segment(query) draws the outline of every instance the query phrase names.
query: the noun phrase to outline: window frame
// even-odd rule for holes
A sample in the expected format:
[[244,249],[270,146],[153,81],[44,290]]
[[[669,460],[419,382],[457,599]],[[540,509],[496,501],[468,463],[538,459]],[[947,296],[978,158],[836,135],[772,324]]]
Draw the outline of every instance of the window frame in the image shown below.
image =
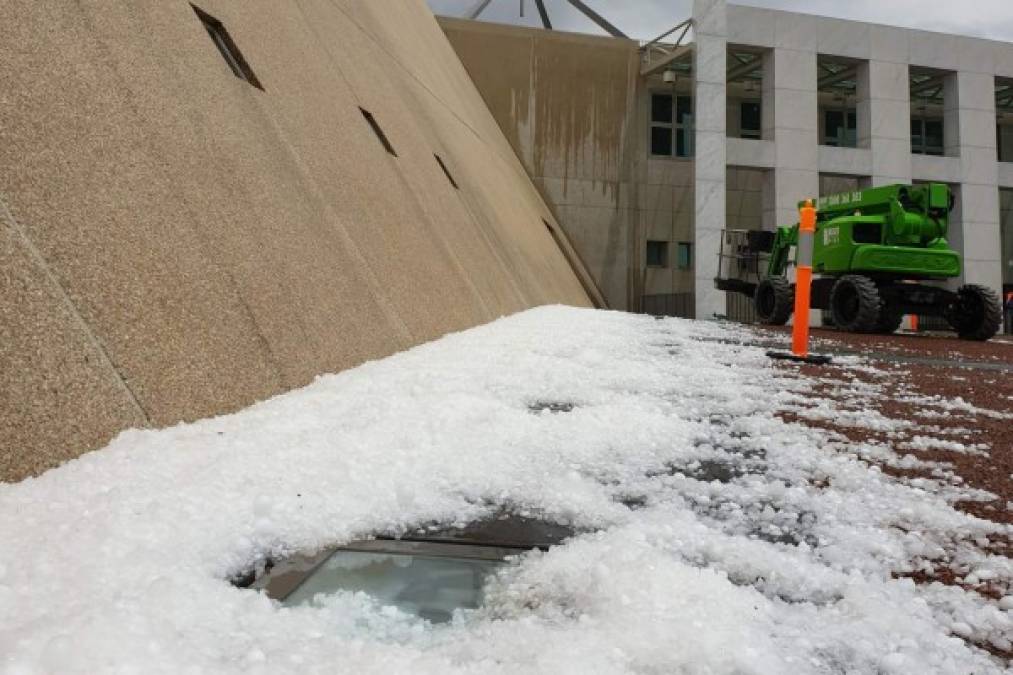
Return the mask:
[[[916,135],[913,128],[911,134],[911,154],[925,155],[930,156],[945,156],[945,124],[943,118],[933,116],[917,115],[912,115],[910,119],[912,128],[917,124],[920,132]],[[927,125],[931,122],[940,124],[940,146],[929,146],[927,143]],[[916,144],[915,139],[920,139],[920,142]]]
[[[693,242],[679,241],[676,247],[676,268],[682,270],[690,270],[694,269],[694,263]],[[683,266],[682,253],[685,249],[686,253],[686,264]]]
[[[649,158],[688,160],[693,160],[695,156],[694,134],[695,130],[694,107],[694,101],[692,95],[684,95],[673,92],[654,90],[648,92],[650,98],[648,108],[648,154]],[[664,96],[671,99],[672,119],[667,122],[654,120],[654,96]],[[670,135],[670,145],[671,151],[667,154],[655,153],[653,138],[655,129],[666,129]],[[689,112],[687,121],[681,112],[683,108],[680,104],[680,100],[688,102]],[[680,135],[683,140],[684,154],[679,154],[679,143]]]
[[[668,255],[670,242],[663,240],[659,240],[647,239],[645,246],[645,267],[655,269],[667,269],[669,265]],[[652,245],[656,245],[660,246],[660,263],[652,263]]]
[[[842,107],[832,106],[830,107],[824,107],[822,116],[823,127],[821,144],[830,147],[857,148],[857,108],[851,107]],[[845,131],[845,140],[852,140],[848,136],[848,132],[854,132],[853,143],[839,143],[839,136],[831,136],[829,132],[829,123],[828,116],[832,114],[841,114],[841,125],[837,128],[843,128]]]
[[[762,100],[739,100],[739,138],[755,140],[762,140]],[[757,112],[757,127],[748,129],[744,126],[745,114],[745,106],[756,106]]]

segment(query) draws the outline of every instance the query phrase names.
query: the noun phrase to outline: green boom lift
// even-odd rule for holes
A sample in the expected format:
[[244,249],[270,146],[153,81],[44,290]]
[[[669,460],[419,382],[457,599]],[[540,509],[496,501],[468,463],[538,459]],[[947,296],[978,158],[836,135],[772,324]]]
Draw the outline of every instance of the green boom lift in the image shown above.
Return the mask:
[[[904,314],[944,317],[962,339],[987,340],[998,331],[1002,316],[1000,300],[995,292],[981,285],[967,284],[954,291],[926,283],[960,276],[961,257],[946,241],[948,218],[955,199],[947,185],[935,184],[890,185],[819,198],[813,259],[812,308],[829,310],[834,325],[845,331],[892,334],[900,325]],[[794,309],[794,288],[786,273],[797,248],[798,224],[779,227],[775,232],[727,230],[722,233],[719,277],[715,281],[717,289],[750,295],[759,320],[765,324],[784,325]]]

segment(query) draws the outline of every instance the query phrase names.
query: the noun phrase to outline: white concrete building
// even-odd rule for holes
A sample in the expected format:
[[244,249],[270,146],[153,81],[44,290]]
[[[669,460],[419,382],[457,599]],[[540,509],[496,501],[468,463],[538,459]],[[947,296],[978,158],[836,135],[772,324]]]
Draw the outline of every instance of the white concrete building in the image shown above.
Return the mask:
[[[1013,144],[1013,131],[997,115],[997,95],[1003,103],[1007,77],[1013,79],[1013,44],[850,21],[726,4],[723,0],[696,0],[694,7],[696,34],[694,89],[699,111],[716,109],[714,98],[724,99],[729,71],[722,57],[730,46],[754,49],[762,61],[762,128],[760,138],[735,137],[716,119],[697,125],[696,204],[695,232],[698,250],[704,251],[727,220],[720,199],[703,198],[726,191],[726,174],[717,157],[723,157],[726,166],[759,169],[765,173],[766,205],[763,225],[794,222],[797,201],[804,195],[821,194],[820,175],[842,177],[862,186],[929,181],[949,183],[958,197],[950,228],[951,243],[964,254],[964,282],[982,283],[997,290],[1013,281],[1013,246],[1010,219],[1006,213],[1005,249],[1001,240],[1001,189],[1013,189],[1013,160],[1013,154],[1000,158],[998,144],[1006,138]],[[699,317],[723,311],[725,302],[707,283],[716,275],[716,257],[699,255],[696,270],[696,310]],[[855,135],[832,145],[826,131],[828,113],[835,113],[827,97],[841,97],[832,84],[854,82],[853,99],[845,96],[839,111],[855,117]],[[703,163],[699,151],[706,146],[714,157]],[[934,134],[924,132],[928,122]]]
[[965,256],[962,282],[982,283],[998,291],[1013,291],[1013,44],[973,38],[728,4],[723,0],[694,0],[691,31],[676,30],[655,44],[631,40],[605,21],[612,38],[443,18],[443,27],[497,121],[614,308],[705,317],[742,314],[745,303],[714,289],[720,233],[723,228],[768,229],[797,221],[796,205],[801,199],[884,184],[929,181],[948,183],[957,198],[948,233],[951,244]]

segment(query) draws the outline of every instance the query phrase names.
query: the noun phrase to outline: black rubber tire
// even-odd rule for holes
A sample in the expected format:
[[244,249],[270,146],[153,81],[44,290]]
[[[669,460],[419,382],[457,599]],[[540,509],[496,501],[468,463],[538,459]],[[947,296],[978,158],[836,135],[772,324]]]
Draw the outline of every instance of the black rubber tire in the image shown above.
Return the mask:
[[998,295],[988,287],[975,284],[968,284],[959,288],[957,292],[959,299],[957,304],[951,308],[946,317],[960,338],[965,340],[986,341],[997,333],[1002,323],[1002,306]]
[[794,300],[794,291],[787,279],[783,277],[768,277],[759,283],[753,297],[757,317],[761,323],[768,325],[785,325],[790,317],[793,310]]
[[880,310],[880,316],[875,329],[875,333],[886,334],[892,334],[898,329],[903,321],[904,313],[884,303]]
[[875,283],[867,277],[859,275],[844,275],[837,280],[832,288],[830,298],[830,308],[834,323],[840,329],[851,332],[867,333],[876,331],[880,323],[880,316],[883,303]]

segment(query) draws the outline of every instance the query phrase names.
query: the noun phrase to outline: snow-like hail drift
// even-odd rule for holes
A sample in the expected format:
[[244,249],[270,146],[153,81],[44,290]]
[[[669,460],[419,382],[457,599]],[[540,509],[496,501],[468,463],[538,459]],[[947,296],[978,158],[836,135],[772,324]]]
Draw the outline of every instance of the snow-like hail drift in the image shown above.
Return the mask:
[[[752,335],[740,327],[548,306],[506,318],[337,375],[231,415],[161,430],[124,432],[107,447],[21,484],[0,484],[0,668],[9,672],[435,672],[982,673],[1002,670],[1001,662],[973,645],[1010,646],[1010,597],[996,603],[961,587],[913,583],[906,575],[955,562],[1000,580],[1011,577],[1010,559],[986,553],[974,543],[1009,534],[1009,529],[963,514],[950,506],[955,499],[982,497],[944,480],[904,484],[867,461],[889,459],[890,449],[850,447],[820,430],[784,422],[775,413],[797,409],[814,382],[771,364],[760,349],[739,344]],[[561,546],[517,557],[490,581],[482,608],[458,613],[450,624],[432,625],[350,592],[321,598],[311,606],[284,608],[260,593],[233,587],[227,579],[265,559],[428,523],[463,524],[505,508],[571,524],[581,533]],[[813,415],[834,415],[834,401],[813,400]],[[851,425],[862,418],[843,410]]]

